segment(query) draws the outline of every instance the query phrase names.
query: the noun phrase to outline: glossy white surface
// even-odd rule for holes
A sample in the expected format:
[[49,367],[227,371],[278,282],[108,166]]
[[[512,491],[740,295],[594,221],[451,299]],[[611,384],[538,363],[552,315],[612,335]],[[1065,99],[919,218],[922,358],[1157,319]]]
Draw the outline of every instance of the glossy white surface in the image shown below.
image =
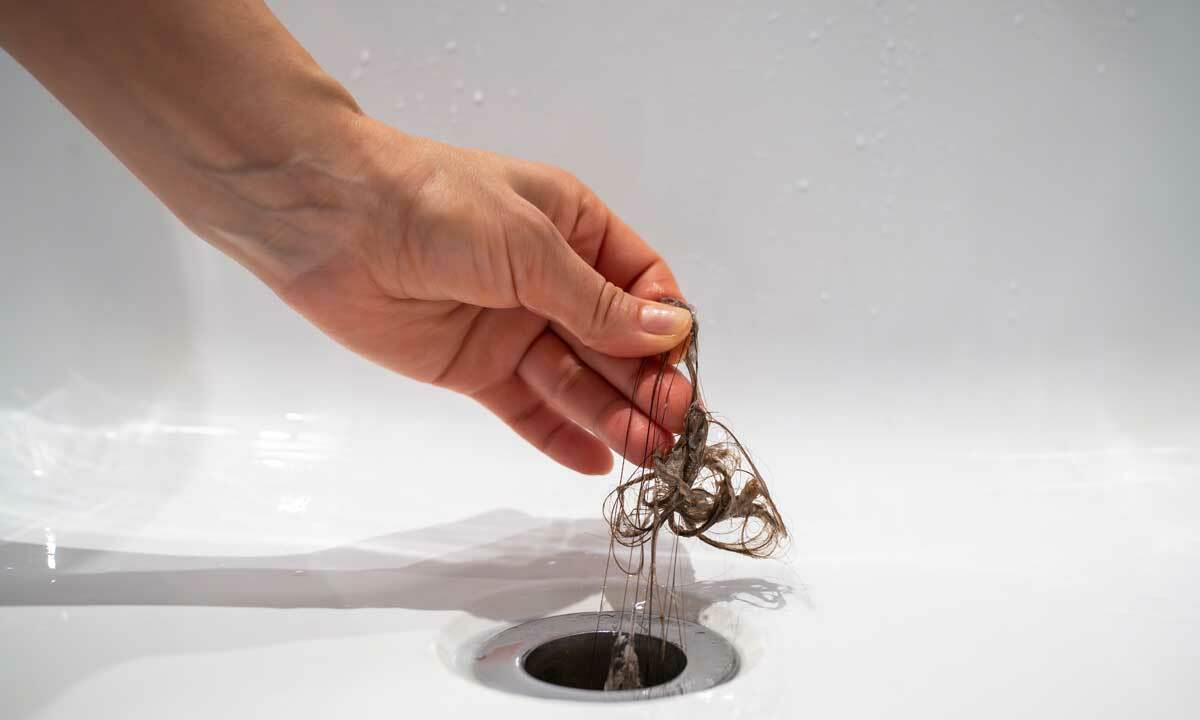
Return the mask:
[[[559,163],[579,174],[666,254],[702,315],[706,395],[759,457],[796,537],[785,559],[755,563],[687,546],[684,578],[700,619],[731,636],[747,663],[738,679],[709,693],[639,705],[568,708],[573,715],[651,717],[668,710],[698,717],[1195,717],[1200,714],[1200,149],[1195,3],[819,3],[804,6],[513,2],[497,5],[274,2],[283,20],[371,111],[413,132]],[[191,236],[8,57],[0,58],[0,184],[0,718],[395,717],[421,711],[451,717],[561,718],[563,705],[497,694],[463,677],[460,653],[481,635],[525,617],[597,608],[604,544],[599,505],[614,480],[578,478],[551,465],[469,401],[399,379],[345,352],[300,320],[237,266]],[[461,487],[454,503],[430,504],[429,485]]]

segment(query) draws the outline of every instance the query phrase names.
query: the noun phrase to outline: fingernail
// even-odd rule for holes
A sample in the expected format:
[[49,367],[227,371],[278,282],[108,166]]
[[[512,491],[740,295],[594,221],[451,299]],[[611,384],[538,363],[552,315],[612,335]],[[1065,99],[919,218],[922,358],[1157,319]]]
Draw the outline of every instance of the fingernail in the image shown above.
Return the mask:
[[645,303],[640,310],[639,317],[643,330],[654,335],[668,336],[682,334],[686,329],[690,321],[690,314],[688,310],[658,303]]

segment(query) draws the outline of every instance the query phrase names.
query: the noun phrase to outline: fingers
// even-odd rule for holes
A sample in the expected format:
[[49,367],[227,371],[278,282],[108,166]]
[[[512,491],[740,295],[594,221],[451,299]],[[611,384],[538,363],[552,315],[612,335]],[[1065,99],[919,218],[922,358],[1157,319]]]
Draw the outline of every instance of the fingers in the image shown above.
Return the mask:
[[656,449],[670,447],[673,435],[635,406],[610,383],[581,361],[557,334],[546,332],[534,341],[517,369],[519,377],[554,408],[568,418],[589,431],[610,447],[635,463],[644,464]]
[[475,395],[475,399],[499,417],[523,438],[560,464],[583,474],[598,475],[608,473],[612,467],[612,455],[602,442],[550,406],[519,377],[514,375],[508,380]]
[[517,165],[510,179],[515,190],[552,220],[561,235],[574,250],[605,279],[637,297],[655,300],[664,297],[683,298],[683,294],[665,261],[647,242],[614,213],[587,187],[571,175],[557,168],[529,163]]
[[580,360],[599,374],[659,425],[674,433],[682,432],[684,418],[691,398],[692,386],[684,375],[669,361],[665,366],[657,356],[642,359],[618,358],[590,349],[563,328],[554,323],[553,329],[561,337]]
[[549,219],[532,209],[538,216],[526,218],[527,228],[508,234],[507,254],[515,293],[522,305],[542,316],[558,322],[589,347],[608,354],[623,357],[641,357],[667,351],[682,343],[691,327],[691,314],[683,309],[635,297],[604,277],[587,263],[560,235]]
[[[683,298],[683,294],[664,259],[655,251],[633,230],[597,200],[596,204],[601,206],[592,212],[607,214],[606,229],[594,263],[598,272],[615,284],[640,297],[655,299],[666,297]],[[580,234],[589,230],[588,224],[580,224],[575,233]]]

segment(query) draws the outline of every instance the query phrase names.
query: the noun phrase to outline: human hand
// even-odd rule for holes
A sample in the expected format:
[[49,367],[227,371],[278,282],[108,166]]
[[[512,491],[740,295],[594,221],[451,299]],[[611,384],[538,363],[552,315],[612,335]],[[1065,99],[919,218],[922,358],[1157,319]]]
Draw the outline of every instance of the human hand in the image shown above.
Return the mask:
[[[584,473],[605,473],[611,468],[610,447],[639,463],[654,449],[671,445],[670,432],[679,432],[690,390],[687,381],[672,370],[674,391],[652,400],[653,382],[637,382],[641,357],[672,350],[686,338],[691,323],[689,312],[648,300],[682,295],[665,261],[573,176],[554,168],[404,135],[364,117],[355,127],[361,152],[349,174],[321,172],[310,185],[319,187],[325,202],[319,210],[307,209],[295,223],[304,234],[331,240],[314,266],[275,287],[282,298],[343,345],[398,373],[460,392],[476,399],[532,444],[563,465]],[[287,238],[274,244],[297,248],[302,242]]]
[[671,350],[687,337],[690,314],[649,300],[681,294],[663,260],[573,177],[552,168],[408,136],[366,117],[347,91],[324,72],[259,0],[179,3],[121,0],[97,15],[90,2],[0,3],[0,45],[42,81],[191,229],[256,274],[289,304],[342,344],[391,370],[472,396],[556,461],[584,473],[605,473],[611,466],[610,446],[638,463],[679,429],[690,390],[685,379],[668,369],[665,398],[652,398],[654,382],[638,383],[640,357]]

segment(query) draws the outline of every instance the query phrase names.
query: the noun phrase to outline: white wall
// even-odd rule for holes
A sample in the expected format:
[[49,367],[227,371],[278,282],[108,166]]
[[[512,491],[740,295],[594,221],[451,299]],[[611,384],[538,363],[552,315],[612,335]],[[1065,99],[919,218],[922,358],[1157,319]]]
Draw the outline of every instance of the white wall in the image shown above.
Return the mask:
[[[411,132],[562,164],[584,178],[669,258],[703,317],[710,393],[734,417],[752,424],[759,403],[790,405],[799,422],[815,431],[830,413],[856,409],[901,421],[911,411],[967,410],[982,404],[1055,435],[1065,421],[1105,442],[1126,431],[1172,432],[1170,419],[1193,420],[1200,405],[1200,210],[1195,200],[1200,181],[1200,86],[1195,81],[1195,3],[819,3],[803,4],[509,2],[503,14],[495,3],[318,3],[274,2],[284,22],[372,113]],[[164,388],[223,404],[248,392],[274,404],[301,392],[307,405],[338,405],[343,386],[406,397],[417,391],[351,359],[293,319],[241,271],[189,237],[130,176],[10,59],[0,63],[4,92],[0,211],[4,224],[0,333],[11,339],[0,359],[7,402],[20,405],[77,376],[133,392]],[[288,380],[277,393],[205,374],[214,355],[257,377],[264,363]],[[304,384],[295,366],[338,377],[330,392]]]

